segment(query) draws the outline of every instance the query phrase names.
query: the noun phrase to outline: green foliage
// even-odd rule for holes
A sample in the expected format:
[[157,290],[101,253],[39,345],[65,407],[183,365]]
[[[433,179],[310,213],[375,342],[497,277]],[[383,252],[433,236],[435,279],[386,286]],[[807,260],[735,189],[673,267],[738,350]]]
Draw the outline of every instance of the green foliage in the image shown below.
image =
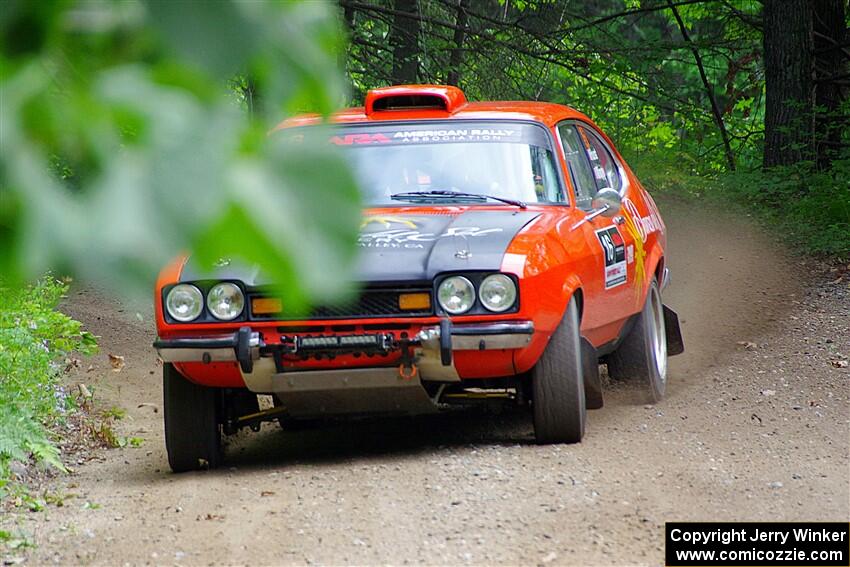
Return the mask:
[[0,496],[10,477],[9,465],[12,460],[26,462],[30,459],[64,470],[57,449],[51,441],[46,427],[60,418],[68,409],[68,397],[59,383],[60,366],[65,357],[73,351],[83,354],[91,354],[97,350],[95,337],[81,329],[81,324],[55,309],[67,290],[67,284],[47,277],[27,288],[11,287],[0,281],[0,408],[4,408],[0,414]]
[[0,530],[0,545],[1,545],[10,550],[18,550],[35,547],[35,545],[28,535],[20,531],[14,533],[4,530]]
[[[15,277],[34,277],[49,268],[104,282],[120,290],[148,293],[158,270],[182,250],[190,250],[209,267],[221,256],[257,263],[293,305],[330,298],[343,287],[353,260],[359,217],[359,192],[344,160],[317,134],[296,145],[281,143],[282,135],[265,135],[287,113],[306,111],[328,114],[344,99],[344,80],[336,65],[341,39],[330,5],[316,2],[212,2],[200,8],[195,3],[154,1],[41,3],[21,0],[4,3],[0,24],[3,143],[0,149],[0,272]],[[250,76],[263,110],[245,113],[227,85],[237,76]]]
[[125,418],[127,414],[126,410],[122,408],[118,407],[112,407],[101,412],[102,417],[107,420],[120,420]]
[[[418,3],[423,33],[410,40],[418,51],[420,81],[444,83],[450,71],[459,72],[460,84],[471,100],[545,100],[574,106],[597,122],[621,149],[634,153],[670,148],[700,156],[704,165],[715,170],[726,169],[722,141],[710,111],[710,102],[693,57],[692,47],[697,46],[714,95],[721,109],[737,160],[746,166],[760,162],[764,107],[764,78],[760,54],[762,39],[760,29],[747,21],[759,21],[761,3],[747,0],[730,3],[698,2],[677,7],[693,43],[684,42],[672,12],[663,3],[613,0],[602,2],[500,2],[498,6],[477,2],[465,3],[466,27],[460,65],[451,68],[458,11],[454,2]],[[366,89],[391,82],[392,52],[384,38],[391,34],[395,19],[387,2],[358,2],[356,14],[350,19],[352,45],[346,61],[355,91],[361,96]],[[355,2],[341,1],[349,9]]]
[[759,170],[730,173],[704,172],[693,156],[656,153],[633,158],[631,163],[642,183],[650,190],[686,196],[696,202],[705,200],[725,206],[738,207],[749,212],[766,223],[778,238],[799,251],[838,261],[850,261],[850,160],[837,160],[828,171],[818,171],[808,162],[793,167],[777,168],[766,172]]
[[15,503],[20,507],[24,507],[32,512],[39,512],[43,511],[46,505],[46,501],[43,499],[33,495],[28,492],[23,492],[18,498],[19,502]]
[[109,448],[125,448],[129,447],[136,448],[143,446],[144,438],[134,436],[128,437],[119,435],[115,432],[114,425],[114,420],[122,418],[113,413],[105,412],[101,414],[103,418],[101,421],[89,423],[88,430],[91,436],[99,441]]

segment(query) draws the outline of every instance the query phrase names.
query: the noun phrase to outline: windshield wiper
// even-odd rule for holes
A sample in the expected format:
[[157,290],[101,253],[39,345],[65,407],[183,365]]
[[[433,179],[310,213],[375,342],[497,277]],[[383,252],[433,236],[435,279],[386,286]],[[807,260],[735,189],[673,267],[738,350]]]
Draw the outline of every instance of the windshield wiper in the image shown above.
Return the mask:
[[390,198],[394,200],[408,200],[412,197],[438,197],[461,198],[489,199],[516,206],[523,209],[527,208],[527,204],[521,201],[512,199],[504,198],[492,195],[444,190],[429,190],[427,191],[415,191],[392,194]]

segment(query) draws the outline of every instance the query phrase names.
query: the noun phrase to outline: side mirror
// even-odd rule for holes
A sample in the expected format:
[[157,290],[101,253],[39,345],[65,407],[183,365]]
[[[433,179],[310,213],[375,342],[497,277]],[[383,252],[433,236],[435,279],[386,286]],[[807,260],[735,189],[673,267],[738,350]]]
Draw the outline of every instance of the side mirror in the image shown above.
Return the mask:
[[598,191],[591,204],[594,212],[599,211],[600,216],[609,217],[614,217],[620,213],[622,202],[621,198],[618,192],[612,188],[604,188]]

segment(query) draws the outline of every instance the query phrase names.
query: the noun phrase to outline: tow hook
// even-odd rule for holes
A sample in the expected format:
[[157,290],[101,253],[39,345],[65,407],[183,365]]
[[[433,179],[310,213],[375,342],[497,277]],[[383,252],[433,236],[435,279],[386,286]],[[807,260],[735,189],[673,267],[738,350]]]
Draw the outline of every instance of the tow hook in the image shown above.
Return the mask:
[[402,353],[401,358],[402,362],[399,367],[399,374],[400,378],[406,381],[414,379],[418,374],[418,369],[414,362],[414,357],[411,348],[410,342],[406,337],[401,341],[400,345]]
[[408,381],[414,379],[418,374],[418,368],[413,362],[408,364],[401,364],[399,367],[399,375],[402,380]]

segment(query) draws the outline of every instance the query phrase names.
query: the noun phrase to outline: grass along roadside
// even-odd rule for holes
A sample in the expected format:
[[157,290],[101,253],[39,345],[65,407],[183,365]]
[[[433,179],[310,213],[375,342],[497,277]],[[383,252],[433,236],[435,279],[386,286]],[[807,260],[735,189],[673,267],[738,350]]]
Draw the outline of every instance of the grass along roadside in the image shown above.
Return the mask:
[[[127,415],[125,409],[100,405],[96,390],[79,380],[95,367],[85,365],[85,357],[98,352],[96,337],[83,329],[80,323],[57,309],[68,292],[69,282],[46,276],[34,284],[22,287],[9,285],[0,280],[0,563],[16,563],[37,543],[21,521],[27,514],[46,512],[49,508],[71,505],[94,509],[99,504],[80,500],[73,491],[66,494],[57,492],[52,478],[96,457],[99,448],[132,448],[142,446],[144,439],[137,437],[126,437],[116,433],[117,423]],[[109,354],[113,372],[119,372],[123,366],[123,357]]]
[[692,157],[684,155],[672,159],[655,154],[644,154],[630,160],[637,176],[649,191],[681,196],[696,201],[709,202],[746,212],[759,222],[770,227],[772,232],[794,250],[836,264],[846,264],[850,259],[850,159],[837,161],[829,171],[819,172],[806,165],[776,169],[766,172],[760,170],[729,173],[701,173],[699,164]]
[[0,282],[0,409],[0,502],[12,491],[12,485],[21,468],[30,465],[44,465],[60,470],[65,470],[51,428],[67,419],[77,408],[75,398],[67,393],[61,383],[63,369],[74,352],[84,355],[94,354],[97,349],[96,338],[90,333],[82,330],[81,324],[56,309],[68,288],[68,282],[58,280],[48,275],[30,286],[16,287]]
[[[29,484],[47,469],[65,472],[58,441],[62,430],[79,429],[87,420],[87,415],[80,406],[91,402],[68,393],[62,383],[62,376],[75,359],[72,354],[89,355],[97,351],[96,338],[83,330],[80,323],[57,310],[57,306],[67,291],[68,283],[48,275],[34,284],[23,287],[9,285],[0,280],[0,511],[15,509],[39,512],[49,505],[62,505],[63,499],[49,493],[32,494]],[[35,545],[26,534],[5,525],[0,527],[0,550],[18,551]]]

